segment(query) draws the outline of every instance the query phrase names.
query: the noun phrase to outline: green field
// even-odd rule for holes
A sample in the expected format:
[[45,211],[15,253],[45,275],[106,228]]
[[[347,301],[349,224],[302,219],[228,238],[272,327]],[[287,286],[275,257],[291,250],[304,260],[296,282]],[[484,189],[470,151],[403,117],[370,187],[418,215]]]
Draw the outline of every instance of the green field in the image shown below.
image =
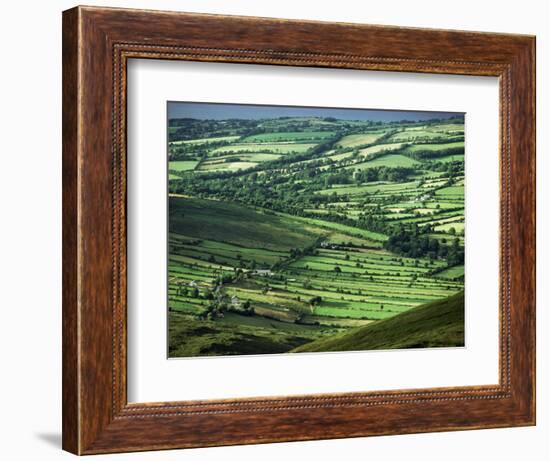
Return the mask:
[[232,171],[244,170],[256,167],[258,164],[257,162],[241,161],[240,159],[235,161],[221,162],[206,162],[202,163],[199,169],[201,171]]
[[281,132],[260,134],[249,136],[243,139],[242,142],[259,143],[268,143],[286,141],[294,142],[301,141],[317,141],[332,137],[335,133],[331,131],[304,131],[302,132]]
[[440,135],[439,133],[429,130],[416,129],[414,130],[404,130],[393,135],[388,139],[393,142],[402,141],[411,141],[413,142],[417,140],[425,141],[439,137]]
[[405,148],[405,152],[407,153],[430,152],[439,152],[444,151],[450,149],[460,149],[464,150],[464,142],[458,142],[435,144],[412,144]]
[[177,119],[169,121],[169,209],[168,288],[170,357],[264,354],[287,352],[457,346],[464,343],[463,299],[464,281],[464,118],[425,122],[378,122],[315,117],[295,117],[240,119],[237,113],[230,119]]
[[379,144],[364,148],[360,150],[360,156],[368,157],[374,154],[381,152],[389,152],[398,150],[404,145],[401,143],[390,143],[386,144]]
[[378,140],[382,136],[384,135],[384,131],[376,133],[356,134],[345,136],[339,141],[334,145],[337,147],[344,147],[344,148],[361,146],[371,144]]
[[187,171],[192,170],[196,167],[199,162],[197,161],[173,161],[169,162],[169,171]]
[[435,277],[456,280],[460,279],[464,277],[464,268],[463,264],[458,266],[450,267],[435,274]]
[[[287,250],[294,247],[302,247],[312,244],[318,235],[311,230],[302,228],[291,219],[256,211],[237,204],[193,198],[170,197],[169,204],[170,217],[169,222],[169,230],[174,233],[192,238],[213,240],[235,244],[247,248],[265,248]],[[277,239],[273,239],[272,235],[277,235]]]
[[212,143],[216,143],[222,141],[233,141],[239,138],[239,136],[222,136],[220,137],[214,137],[195,139],[178,141],[174,141],[170,144],[175,145],[180,145],[184,144],[193,145],[198,145]]
[[464,155],[462,154],[457,154],[455,155],[446,155],[437,157],[437,161],[442,162],[463,162],[464,160]]
[[293,143],[287,142],[275,143],[271,142],[271,143],[266,142],[264,143],[232,144],[215,149],[212,153],[213,155],[220,154],[234,153],[251,152],[251,153],[258,152],[287,154],[294,153],[302,153],[307,151],[316,145],[312,143]]
[[298,347],[291,352],[342,351],[388,349],[398,349],[434,347],[464,346],[464,293],[462,292],[447,299],[433,302],[410,310],[392,318],[383,320],[374,324],[356,328],[330,337],[317,340]]
[[387,154],[378,158],[362,163],[356,164],[346,168],[354,168],[360,170],[368,168],[373,168],[382,166],[393,167],[412,167],[417,166],[419,162],[409,157],[399,154]]

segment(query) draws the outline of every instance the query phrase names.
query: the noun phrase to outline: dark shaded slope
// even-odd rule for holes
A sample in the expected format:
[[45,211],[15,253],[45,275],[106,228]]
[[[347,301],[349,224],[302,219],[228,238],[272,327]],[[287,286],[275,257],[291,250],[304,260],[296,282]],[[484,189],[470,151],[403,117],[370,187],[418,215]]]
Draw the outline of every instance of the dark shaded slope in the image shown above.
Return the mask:
[[292,350],[294,352],[356,351],[360,350],[417,348],[432,347],[449,347],[464,346],[464,291],[447,298],[417,307],[391,318],[352,330],[342,334],[317,340],[306,344]]

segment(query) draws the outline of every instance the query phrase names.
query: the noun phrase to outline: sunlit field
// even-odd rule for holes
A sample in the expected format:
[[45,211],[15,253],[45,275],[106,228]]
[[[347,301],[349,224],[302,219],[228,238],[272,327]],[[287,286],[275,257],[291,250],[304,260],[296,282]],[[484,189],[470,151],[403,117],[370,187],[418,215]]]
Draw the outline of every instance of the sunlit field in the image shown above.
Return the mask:
[[448,116],[443,119],[386,121],[362,119],[352,120],[324,116],[240,118],[237,108],[230,118],[173,118],[169,119],[168,162],[169,186],[169,252],[168,257],[169,357],[181,357],[453,346],[464,345],[464,116]]

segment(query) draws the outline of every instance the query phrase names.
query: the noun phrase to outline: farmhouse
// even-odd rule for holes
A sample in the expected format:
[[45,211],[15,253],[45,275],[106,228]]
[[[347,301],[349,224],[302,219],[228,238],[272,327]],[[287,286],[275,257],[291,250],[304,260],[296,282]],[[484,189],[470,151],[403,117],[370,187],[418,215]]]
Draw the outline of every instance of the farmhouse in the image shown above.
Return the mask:
[[240,302],[239,298],[237,296],[233,295],[230,301],[232,306],[237,307],[239,307],[241,303]]
[[426,201],[430,199],[430,195],[425,194],[423,195],[418,197],[413,201],[419,202]]

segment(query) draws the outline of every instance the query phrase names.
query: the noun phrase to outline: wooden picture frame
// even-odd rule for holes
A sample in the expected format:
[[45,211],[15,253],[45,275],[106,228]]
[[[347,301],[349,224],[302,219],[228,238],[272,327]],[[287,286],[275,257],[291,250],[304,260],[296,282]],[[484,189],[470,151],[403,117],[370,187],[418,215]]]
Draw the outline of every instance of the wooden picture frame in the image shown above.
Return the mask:
[[[535,38],[530,36],[347,24],[87,7],[79,7],[63,12],[63,449],[76,454],[86,454],[302,440],[535,425]],[[487,76],[500,78],[500,154],[501,166],[500,219],[500,381],[498,385],[302,396],[137,404],[128,404],[126,394],[126,62],[132,58],[206,61]]]

